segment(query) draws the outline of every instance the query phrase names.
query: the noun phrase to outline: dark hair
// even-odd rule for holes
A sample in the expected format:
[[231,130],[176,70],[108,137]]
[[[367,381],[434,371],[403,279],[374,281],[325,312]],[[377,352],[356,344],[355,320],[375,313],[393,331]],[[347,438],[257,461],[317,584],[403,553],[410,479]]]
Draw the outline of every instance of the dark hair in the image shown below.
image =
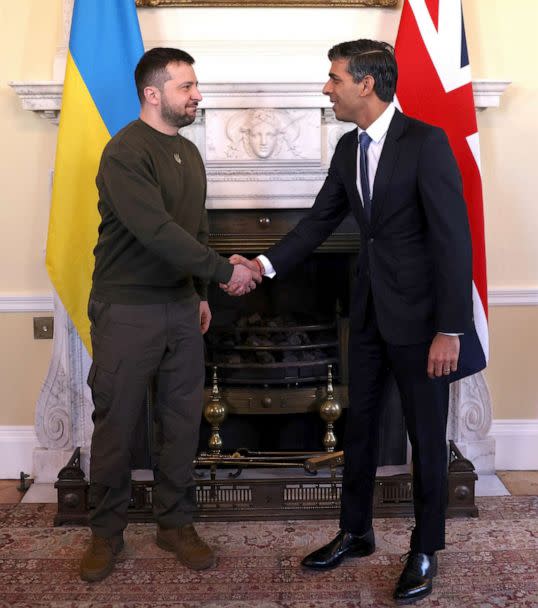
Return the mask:
[[367,75],[371,75],[375,80],[374,90],[381,101],[388,102],[392,101],[396,88],[398,73],[397,65],[394,55],[394,48],[389,44],[384,42],[365,39],[360,39],[354,41],[344,42],[333,46],[328,53],[329,60],[349,59],[348,72],[353,76],[353,81],[358,83]]
[[142,104],[144,100],[144,89],[148,86],[156,86],[161,92],[165,82],[171,78],[166,68],[171,63],[186,63],[190,65],[194,63],[193,57],[186,52],[176,48],[160,47],[156,47],[145,52],[136,66],[134,75],[138,96]]

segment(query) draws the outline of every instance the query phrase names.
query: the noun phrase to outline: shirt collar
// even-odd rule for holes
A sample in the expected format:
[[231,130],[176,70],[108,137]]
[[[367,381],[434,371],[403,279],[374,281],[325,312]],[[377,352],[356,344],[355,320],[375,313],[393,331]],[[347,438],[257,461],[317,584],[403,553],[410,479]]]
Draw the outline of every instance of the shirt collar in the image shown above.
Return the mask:
[[[384,111],[366,130],[368,134],[374,142],[379,143],[386,134],[395,112],[395,105],[391,102]],[[358,127],[358,135],[364,130]]]

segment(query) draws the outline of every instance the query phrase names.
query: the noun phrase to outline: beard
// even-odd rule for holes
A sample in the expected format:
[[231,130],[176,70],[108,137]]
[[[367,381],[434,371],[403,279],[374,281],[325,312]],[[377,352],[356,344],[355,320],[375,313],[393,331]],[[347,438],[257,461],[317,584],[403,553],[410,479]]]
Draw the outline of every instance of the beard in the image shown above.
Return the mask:
[[163,95],[161,102],[161,117],[166,123],[179,129],[193,123],[195,119],[195,115],[191,115],[184,112],[181,112],[173,108]]

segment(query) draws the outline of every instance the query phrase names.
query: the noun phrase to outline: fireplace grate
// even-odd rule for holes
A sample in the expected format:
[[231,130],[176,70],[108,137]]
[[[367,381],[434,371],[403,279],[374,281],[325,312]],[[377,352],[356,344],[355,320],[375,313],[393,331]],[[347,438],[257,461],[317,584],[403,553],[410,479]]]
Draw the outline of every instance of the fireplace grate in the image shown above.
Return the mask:
[[254,386],[291,384],[295,385],[327,381],[327,365],[333,364],[334,376],[338,378],[339,346],[337,324],[330,321],[323,322],[319,319],[300,319],[296,316],[288,315],[265,318],[256,313],[249,316],[244,316],[229,325],[212,328],[206,337],[206,365],[209,371],[218,367],[220,383],[224,385],[254,385]]

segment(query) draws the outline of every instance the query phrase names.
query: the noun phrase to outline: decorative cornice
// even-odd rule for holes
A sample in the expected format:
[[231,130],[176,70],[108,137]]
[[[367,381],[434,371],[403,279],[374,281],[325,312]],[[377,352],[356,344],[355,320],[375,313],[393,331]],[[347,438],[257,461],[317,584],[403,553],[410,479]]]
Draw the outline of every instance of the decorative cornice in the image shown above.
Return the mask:
[[508,80],[496,80],[480,79],[478,80],[474,80],[472,84],[475,104],[477,111],[482,111],[488,107],[500,107],[500,99],[502,95],[511,82]]
[[44,118],[49,120],[54,124],[58,124],[61,105],[63,86],[63,82],[43,81],[12,81],[8,83],[15,91],[20,98],[23,109],[32,111]]
[[[206,83],[203,90],[204,96],[204,109],[216,108],[285,107],[309,107],[330,108],[330,103],[327,97],[321,94],[322,83],[238,83],[234,84]],[[13,88],[21,100],[23,109],[32,111],[56,124],[60,113],[63,83],[50,81],[12,81],[8,84]],[[481,80],[473,81],[474,100],[477,111],[500,106],[500,98],[510,83],[506,80]]]

